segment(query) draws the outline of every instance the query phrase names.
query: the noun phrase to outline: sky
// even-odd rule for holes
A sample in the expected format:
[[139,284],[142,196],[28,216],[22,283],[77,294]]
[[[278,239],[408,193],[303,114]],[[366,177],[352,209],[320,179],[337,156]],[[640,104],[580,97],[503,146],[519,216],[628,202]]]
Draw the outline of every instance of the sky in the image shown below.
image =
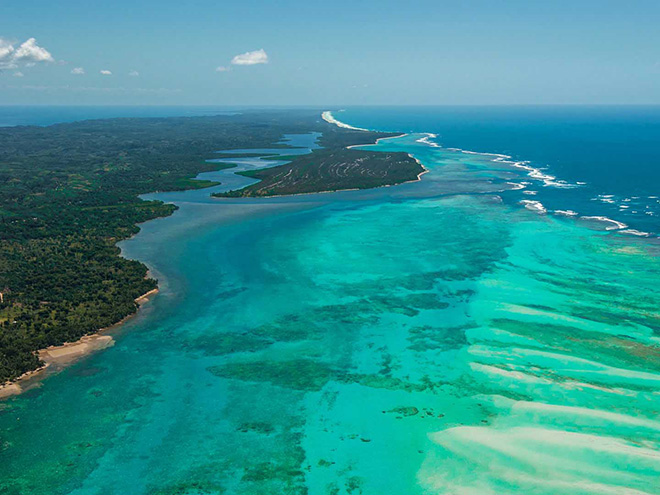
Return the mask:
[[116,105],[274,105],[287,106],[487,104],[660,104],[660,0],[483,1],[297,0],[261,1],[249,0],[178,1],[168,0],[33,0],[29,2],[4,2],[0,10],[0,104]]

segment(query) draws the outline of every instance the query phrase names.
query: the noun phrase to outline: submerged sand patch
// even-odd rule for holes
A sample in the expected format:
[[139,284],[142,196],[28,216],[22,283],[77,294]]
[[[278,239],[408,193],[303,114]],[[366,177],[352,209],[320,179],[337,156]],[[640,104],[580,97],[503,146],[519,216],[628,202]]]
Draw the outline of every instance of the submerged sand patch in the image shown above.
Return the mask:
[[44,364],[41,368],[25,374],[17,379],[15,382],[11,382],[0,387],[0,400],[21,393],[33,388],[39,387],[42,379],[49,375],[59,371],[65,367],[94,352],[114,346],[115,341],[110,335],[96,334],[82,337],[80,340],[70,343],[66,343],[60,346],[52,346],[39,351],[39,358]]

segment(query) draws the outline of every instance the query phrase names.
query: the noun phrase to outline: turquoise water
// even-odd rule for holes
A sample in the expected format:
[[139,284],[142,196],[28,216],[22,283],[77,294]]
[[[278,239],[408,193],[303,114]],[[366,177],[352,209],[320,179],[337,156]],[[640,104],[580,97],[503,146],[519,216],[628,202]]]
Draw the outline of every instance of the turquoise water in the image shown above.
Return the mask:
[[[144,261],[161,281],[161,292],[115,334],[116,345],[46,379],[41,387],[0,404],[0,494],[117,494],[415,494],[480,495],[535,494],[660,494],[660,346],[660,260],[656,241],[604,230],[595,222],[538,213],[501,199],[525,171],[487,156],[431,147],[420,133],[380,142],[370,149],[410,152],[430,170],[420,182],[379,189],[260,200],[212,199],[208,193],[250,183],[231,169],[202,176],[224,182],[215,189],[150,195],[181,206],[173,216],[145,223],[138,236],[121,244],[124,255]],[[301,153],[314,146],[315,135],[288,137]],[[236,159],[240,169],[263,166],[259,159]]]

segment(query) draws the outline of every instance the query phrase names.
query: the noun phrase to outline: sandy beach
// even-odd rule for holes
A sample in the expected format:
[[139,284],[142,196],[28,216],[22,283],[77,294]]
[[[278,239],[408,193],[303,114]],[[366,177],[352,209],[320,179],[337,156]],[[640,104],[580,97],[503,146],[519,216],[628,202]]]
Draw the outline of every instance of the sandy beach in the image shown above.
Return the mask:
[[322,119],[331,124],[333,124],[339,127],[352,130],[367,131],[369,130],[367,129],[355,127],[345,123],[338,120],[333,116],[331,111],[323,111],[322,114]]
[[[101,329],[97,333],[84,336],[74,342],[65,343],[59,346],[52,346],[38,351],[39,358],[44,363],[40,368],[25,373],[13,381],[0,385],[0,400],[19,394],[33,388],[39,387],[44,378],[60,371],[64,368],[93,353],[113,346],[115,342],[113,337],[105,333],[115,329],[137,314],[137,311],[111,326]],[[158,292],[158,289],[154,289],[135,299],[136,303],[142,305]]]

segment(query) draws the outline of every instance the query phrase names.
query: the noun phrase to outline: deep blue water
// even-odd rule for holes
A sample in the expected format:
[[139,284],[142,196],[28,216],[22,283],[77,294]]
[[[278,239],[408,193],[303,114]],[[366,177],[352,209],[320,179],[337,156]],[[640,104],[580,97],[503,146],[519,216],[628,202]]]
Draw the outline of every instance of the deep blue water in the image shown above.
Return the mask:
[[[536,191],[537,195],[527,195],[527,199],[540,201],[548,210],[571,210],[583,215],[605,216],[626,223],[632,228],[656,234],[660,232],[660,139],[660,106],[518,106],[454,107],[410,107],[350,108],[334,114],[337,119],[355,126],[373,129],[412,132],[426,132],[438,134],[433,140],[442,146],[481,152],[505,154],[518,161],[529,161],[531,166],[542,169],[543,173],[579,187],[558,187],[533,181],[526,189]],[[520,200],[520,192],[507,197],[511,200]]]

